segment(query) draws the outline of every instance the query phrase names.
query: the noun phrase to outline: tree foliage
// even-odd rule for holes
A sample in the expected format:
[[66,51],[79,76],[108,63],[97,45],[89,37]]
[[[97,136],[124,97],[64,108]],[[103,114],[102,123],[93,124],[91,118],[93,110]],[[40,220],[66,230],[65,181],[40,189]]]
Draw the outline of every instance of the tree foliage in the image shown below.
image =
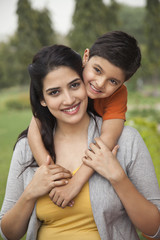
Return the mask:
[[[116,21],[116,13],[117,7],[116,2],[112,0],[110,6],[105,5],[102,0],[91,0],[93,1],[84,0],[78,1],[80,0],[75,0],[76,4],[75,7],[75,11],[72,19],[73,27],[69,34],[69,38],[71,47],[80,53],[83,53],[84,49],[91,46],[96,39],[98,37],[108,31],[112,28]],[[108,18],[110,18],[110,21],[108,21]]]
[[153,76],[154,81],[158,81],[158,80],[160,73],[159,67],[160,65],[160,40],[160,15],[160,1],[158,0],[147,0],[146,9],[146,26],[147,46],[147,57],[149,61],[148,67],[152,76]]
[[119,25],[119,29],[124,31],[132,35],[142,44],[143,44],[146,42],[146,38],[144,34],[145,18],[146,11],[144,7],[133,7],[125,5],[120,5],[120,7],[118,13]]
[[19,0],[17,6],[18,24],[18,28],[14,36],[6,43],[0,44],[0,58],[3,58],[3,63],[0,64],[0,86],[3,87],[11,86],[16,84],[20,84],[20,85],[29,83],[29,78],[28,74],[27,67],[32,60],[33,55],[42,47],[47,45],[54,44],[56,37],[54,31],[53,31],[48,9],[44,9],[41,11],[36,10],[31,7],[29,0]]

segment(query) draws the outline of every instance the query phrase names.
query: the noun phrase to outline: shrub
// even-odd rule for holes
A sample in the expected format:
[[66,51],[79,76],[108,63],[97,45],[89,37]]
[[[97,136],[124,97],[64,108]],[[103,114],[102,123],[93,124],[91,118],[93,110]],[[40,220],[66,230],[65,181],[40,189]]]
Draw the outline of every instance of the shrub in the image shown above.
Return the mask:
[[131,120],[127,121],[126,125],[132,126],[133,127],[137,129],[140,133],[149,151],[152,158],[156,173],[156,175],[160,186],[160,149],[159,145],[160,141],[160,133],[158,133],[158,123],[156,122],[150,121],[143,118],[137,117],[138,118],[134,118]]
[[22,94],[21,94],[17,96],[10,98],[6,101],[6,104],[5,104],[8,109],[10,110],[17,109],[15,110],[29,109],[30,107],[30,102],[28,94],[24,93]]

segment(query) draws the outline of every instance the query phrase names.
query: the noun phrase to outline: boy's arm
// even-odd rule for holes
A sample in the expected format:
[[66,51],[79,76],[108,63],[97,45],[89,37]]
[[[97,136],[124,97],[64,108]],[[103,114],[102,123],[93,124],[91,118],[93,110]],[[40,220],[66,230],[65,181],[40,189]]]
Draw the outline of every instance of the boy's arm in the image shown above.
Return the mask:
[[[41,124],[39,120],[34,117],[32,117],[29,127],[28,134],[28,139],[29,145],[33,154],[34,158],[35,158],[38,165],[40,166],[45,163],[46,159],[49,154],[44,145],[41,137],[40,132]],[[54,164],[53,160],[52,163],[53,164]]]
[[67,206],[67,205],[71,207],[75,204],[74,203],[73,199],[78,195],[82,188],[94,172],[94,170],[84,164],[82,164],[78,171],[74,174],[72,178],[67,181],[69,181],[67,185],[60,187],[56,187],[52,189],[49,195],[51,200],[57,205],[63,208]]
[[107,120],[104,120],[102,124],[101,133],[100,138],[104,143],[110,150],[114,150],[113,149],[117,143],[123,129],[124,125],[124,120],[122,119],[111,119]]
[[[67,206],[70,201],[76,197],[81,190],[85,183],[87,182],[94,172],[94,170],[84,164],[82,164],[78,171],[75,174],[69,181],[70,182],[66,185],[61,187],[55,188],[50,192],[50,197],[53,202],[59,206],[63,207],[63,208]],[[124,120],[120,119],[110,119],[112,120],[107,120],[103,121],[102,127],[101,130],[101,134],[100,138],[108,148],[112,150],[115,147],[123,129],[124,124]],[[73,204],[69,205],[72,206],[72,205]]]

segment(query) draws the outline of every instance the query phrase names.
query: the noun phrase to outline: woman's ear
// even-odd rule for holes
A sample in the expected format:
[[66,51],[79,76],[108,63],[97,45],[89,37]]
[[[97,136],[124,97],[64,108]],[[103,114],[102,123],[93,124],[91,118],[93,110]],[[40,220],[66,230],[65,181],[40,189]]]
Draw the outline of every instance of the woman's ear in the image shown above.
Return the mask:
[[83,68],[88,61],[89,59],[89,55],[90,51],[87,47],[87,49],[85,49],[83,57]]
[[43,107],[46,107],[47,106],[45,101],[43,100],[40,101],[40,102]]

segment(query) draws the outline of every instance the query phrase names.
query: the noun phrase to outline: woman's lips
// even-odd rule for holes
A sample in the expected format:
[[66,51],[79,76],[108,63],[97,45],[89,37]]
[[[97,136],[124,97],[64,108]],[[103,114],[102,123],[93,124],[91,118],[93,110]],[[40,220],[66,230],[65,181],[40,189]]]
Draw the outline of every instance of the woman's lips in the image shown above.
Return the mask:
[[77,104],[71,107],[63,109],[62,111],[66,113],[66,114],[70,114],[70,115],[74,114],[78,112],[80,107],[80,103]]

